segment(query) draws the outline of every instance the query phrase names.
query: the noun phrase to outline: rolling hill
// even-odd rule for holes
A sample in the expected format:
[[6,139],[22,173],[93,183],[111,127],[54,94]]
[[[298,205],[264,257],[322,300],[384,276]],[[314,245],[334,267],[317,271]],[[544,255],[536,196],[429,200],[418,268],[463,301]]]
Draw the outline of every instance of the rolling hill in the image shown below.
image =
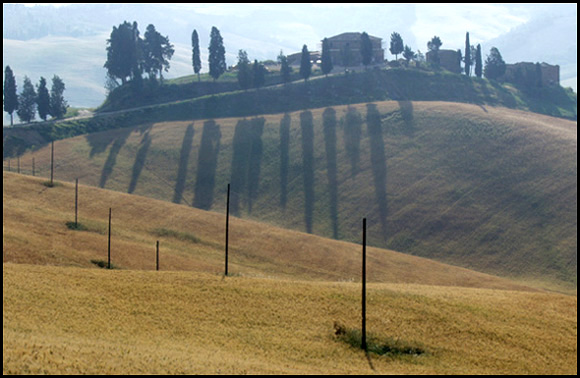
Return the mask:
[[[227,183],[232,185],[232,211],[236,216],[347,241],[359,241],[361,217],[369,218],[369,241],[374,245],[516,279],[538,286],[575,292],[577,279],[577,131],[575,122],[519,111],[480,105],[434,102],[387,101],[256,117],[150,123],[62,140],[55,143],[56,178],[72,182],[77,176],[83,184],[132,193],[219,212],[225,209]],[[50,154],[47,147],[21,157],[21,165],[29,167],[34,156],[37,174],[47,176]]]
[[[360,324],[360,286],[358,276],[360,246],[235,218],[231,222],[231,276],[223,277],[223,215],[144,197],[79,185],[79,229],[67,226],[74,218],[74,184],[60,182],[49,188],[45,179],[3,172],[3,374],[260,374],[422,374],[573,374],[577,372],[577,297],[532,290],[507,280],[391,251],[368,248],[367,326],[370,344],[391,352],[362,352],[355,342],[336,337],[333,325],[336,321],[355,332]],[[113,270],[99,269],[95,263],[106,258],[108,206],[113,208],[112,249]],[[155,272],[154,243],[161,239],[161,271]]]

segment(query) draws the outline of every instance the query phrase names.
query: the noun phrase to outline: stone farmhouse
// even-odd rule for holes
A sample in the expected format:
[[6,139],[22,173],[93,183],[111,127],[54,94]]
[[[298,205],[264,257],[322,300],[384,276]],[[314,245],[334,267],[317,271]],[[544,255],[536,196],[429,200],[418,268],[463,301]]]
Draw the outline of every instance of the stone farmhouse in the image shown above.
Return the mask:
[[[328,38],[331,57],[334,66],[347,67],[362,65],[361,44],[361,39],[362,33],[356,32],[347,32]],[[374,36],[368,35],[372,45],[372,57],[371,64],[384,64],[384,50],[382,47],[382,39]]]
[[[362,33],[356,32],[347,32],[328,38],[329,45],[332,63],[334,67],[354,67],[362,65],[361,44],[361,39]],[[382,47],[382,39],[369,35],[373,51],[371,64],[384,64],[384,50]],[[295,66],[300,66],[301,52],[290,54],[287,58],[290,65]],[[314,64],[320,63],[321,55],[321,51],[310,51],[310,61]]]
[[506,64],[506,71],[503,77],[503,80],[512,83],[531,86],[548,86],[559,85],[560,81],[560,69],[559,65],[551,65],[545,62],[541,63],[520,62],[513,64]]
[[[439,63],[440,67],[445,69],[451,72],[459,74],[461,73],[460,58],[459,52],[457,50],[441,49],[438,51],[439,59]],[[426,59],[427,63],[435,63],[435,51],[428,51],[426,54]]]

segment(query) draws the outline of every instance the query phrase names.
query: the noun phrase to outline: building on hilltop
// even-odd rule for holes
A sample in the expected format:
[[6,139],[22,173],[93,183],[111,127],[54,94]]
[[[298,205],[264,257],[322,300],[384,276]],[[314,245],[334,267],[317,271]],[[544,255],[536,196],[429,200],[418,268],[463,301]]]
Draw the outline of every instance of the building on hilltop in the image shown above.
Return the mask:
[[[361,39],[362,33],[356,32],[347,32],[328,38],[329,48],[332,62],[335,67],[349,67],[362,65],[361,44]],[[371,64],[380,64],[384,63],[384,50],[382,47],[382,39],[374,36],[368,35],[372,45],[372,57]]]
[[[291,66],[295,67],[299,67],[301,63],[302,52],[296,52],[298,53],[291,54],[287,56],[288,64]],[[320,64],[321,57],[321,53],[318,51],[309,51],[310,58],[310,62],[314,65],[315,64]]]
[[[438,50],[439,60],[439,66],[451,72],[459,74],[461,73],[461,66],[460,64],[461,58],[458,51],[455,50],[443,49]],[[437,64],[435,52],[433,51],[428,51],[426,54],[426,59],[427,63]]]
[[520,85],[529,86],[534,86],[538,87],[543,86],[552,86],[560,84],[560,69],[559,65],[551,65],[545,62],[541,63],[520,62],[513,64],[506,64],[506,71],[504,75],[500,80]]

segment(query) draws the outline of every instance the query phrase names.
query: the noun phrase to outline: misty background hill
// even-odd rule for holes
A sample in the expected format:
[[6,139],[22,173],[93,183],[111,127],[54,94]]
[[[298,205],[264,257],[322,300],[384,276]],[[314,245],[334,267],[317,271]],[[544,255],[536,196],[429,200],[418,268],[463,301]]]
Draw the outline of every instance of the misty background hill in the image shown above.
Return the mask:
[[50,79],[55,73],[63,79],[67,88],[64,96],[72,107],[95,107],[101,104],[106,96],[105,79],[106,42],[113,27],[125,21],[137,21],[142,35],[149,23],[154,24],[160,33],[168,36],[175,49],[170,70],[165,76],[171,78],[192,74],[191,61],[191,34],[194,28],[199,34],[202,58],[202,72],[207,72],[207,49],[211,27],[216,26],[223,36],[228,66],[234,64],[239,49],[247,50],[250,59],[275,60],[281,49],[286,55],[300,51],[303,44],[307,44],[310,50],[319,50],[321,39],[349,31],[365,31],[383,39],[386,59],[395,58],[387,51],[391,33],[397,31],[412,49],[426,52],[426,42],[434,35],[440,36],[445,49],[464,49],[465,32],[469,30],[471,44],[481,43],[485,55],[491,46],[498,47],[507,63],[521,61],[544,62],[561,65],[561,84],[576,89],[576,67],[577,45],[576,4],[560,5],[468,5],[438,6],[425,4],[389,5],[262,4],[258,5],[231,4],[225,5],[133,4],[76,4],[65,6],[26,6],[19,4],[3,4],[3,66],[10,65],[16,76],[19,91],[25,74],[36,84],[41,76]]

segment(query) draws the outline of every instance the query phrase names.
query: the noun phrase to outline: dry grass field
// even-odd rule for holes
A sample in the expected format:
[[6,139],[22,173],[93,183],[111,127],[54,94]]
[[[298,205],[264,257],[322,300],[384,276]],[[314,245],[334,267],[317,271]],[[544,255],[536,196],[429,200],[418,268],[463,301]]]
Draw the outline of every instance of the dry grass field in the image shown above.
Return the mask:
[[360,284],[352,283],[280,280],[248,277],[225,277],[215,274],[192,272],[161,272],[22,265],[5,263],[3,267],[3,374],[505,374],[577,374],[577,297],[546,293],[403,284],[368,284],[367,330],[380,339],[392,338],[422,348],[426,353],[416,356],[365,355],[363,351],[339,341],[333,334],[333,323],[337,320],[352,328],[360,327]]
[[[425,353],[418,355],[368,355],[334,337],[333,322],[339,322],[352,329],[360,328],[360,246],[276,228],[251,221],[233,218],[230,225],[230,277],[223,277],[223,247],[224,215],[156,200],[81,185],[78,218],[84,230],[71,230],[65,225],[74,219],[74,185],[62,182],[49,189],[42,179],[3,173],[3,374],[439,374],[577,374],[577,297],[534,290],[508,280],[386,250],[368,249],[367,327],[376,339],[420,347]],[[99,269],[90,260],[107,260],[107,222],[109,206],[113,211],[112,260],[116,270]],[[155,240],[161,240],[161,272],[155,272]]]
[[[79,222],[86,230],[70,230],[66,223],[74,220],[74,183],[58,183],[54,188],[48,188],[44,179],[4,172],[3,199],[3,246],[4,262],[85,267],[95,266],[91,261],[107,261],[108,213],[112,208],[112,227],[111,258],[113,265],[122,269],[152,270],[156,268],[156,241],[160,240],[160,270],[182,270],[221,274],[224,270],[225,215],[139,196],[104,190],[88,186],[79,185]],[[229,256],[229,273],[244,276],[337,281],[360,281],[361,246],[356,244],[332,240],[313,235],[278,228],[252,221],[230,217]],[[525,286],[502,278],[388,250],[368,247],[368,282],[408,283],[518,290],[533,290]]]

